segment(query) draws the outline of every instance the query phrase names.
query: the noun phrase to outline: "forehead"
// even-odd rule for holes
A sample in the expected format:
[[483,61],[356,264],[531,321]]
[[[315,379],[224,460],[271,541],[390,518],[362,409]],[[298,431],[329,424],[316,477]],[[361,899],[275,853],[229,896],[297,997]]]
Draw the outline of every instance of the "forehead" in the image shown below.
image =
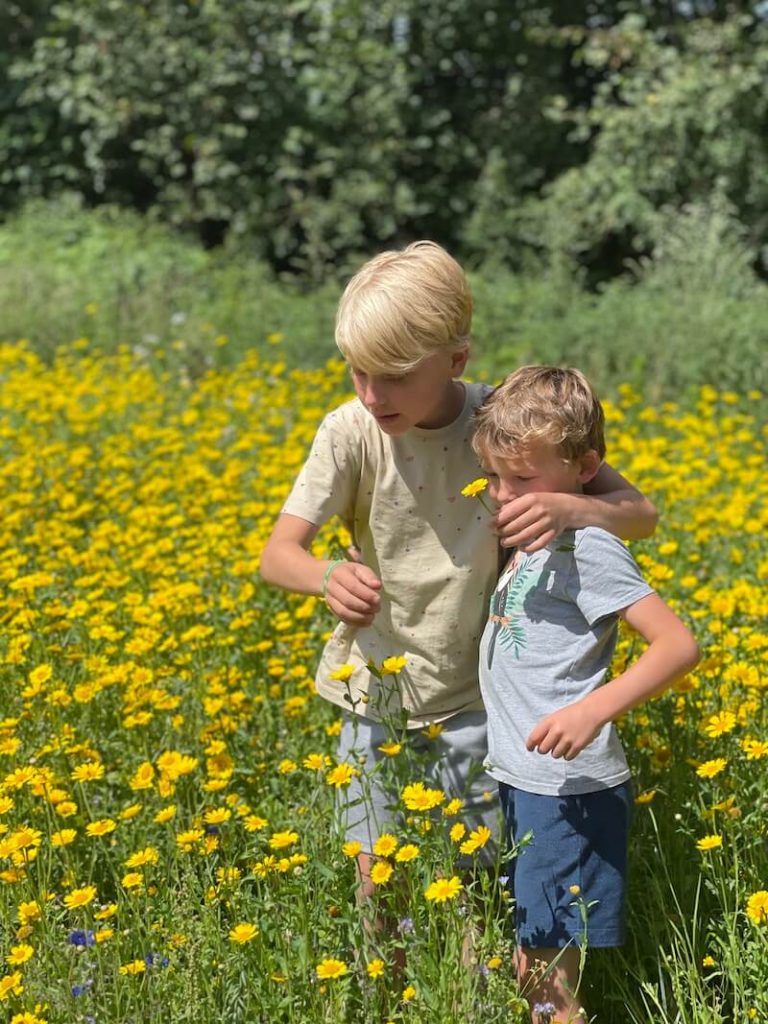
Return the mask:
[[517,446],[502,454],[498,453],[493,454],[489,453],[484,455],[483,462],[491,471],[499,475],[512,474],[522,474],[561,465],[566,461],[556,444],[542,439],[536,439]]

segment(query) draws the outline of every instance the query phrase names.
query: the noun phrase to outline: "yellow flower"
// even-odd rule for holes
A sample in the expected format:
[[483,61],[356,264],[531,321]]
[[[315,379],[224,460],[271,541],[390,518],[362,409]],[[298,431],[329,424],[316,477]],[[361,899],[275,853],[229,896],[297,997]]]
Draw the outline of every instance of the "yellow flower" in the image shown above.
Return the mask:
[[325,778],[328,785],[340,788],[349,785],[352,780],[358,773],[357,769],[353,765],[346,763],[340,763],[328,773]]
[[0,1001],[4,1001],[8,999],[10,995],[21,995],[23,991],[22,974],[19,970],[0,978]]
[[759,890],[751,895],[747,901],[746,912],[750,920],[756,925],[764,925],[768,924],[768,891],[764,890]]
[[27,943],[21,943],[11,947],[5,958],[6,963],[12,966],[20,966],[30,959],[34,954],[34,947]]
[[449,817],[454,816],[462,811],[463,803],[462,799],[454,798],[444,807],[442,812],[445,817]]
[[325,756],[319,753],[315,753],[307,756],[302,763],[303,767],[312,771],[322,771],[326,766],[326,760]]
[[466,833],[466,826],[460,822],[454,823],[449,832],[450,839],[454,842],[460,842]]
[[375,885],[383,885],[388,882],[393,872],[393,868],[391,864],[385,861],[378,861],[372,867],[370,873],[371,882]]
[[345,856],[349,858],[355,858],[362,851],[363,845],[360,841],[349,841],[344,843],[342,847],[342,851]]
[[404,863],[410,862],[419,856],[419,847],[414,844],[405,844],[399,849],[395,855],[395,859],[397,862]]
[[460,852],[464,854],[471,854],[485,846],[492,836],[491,830],[486,826],[479,826],[478,828],[470,832],[469,838],[460,845]]
[[175,804],[170,804],[160,810],[154,815],[153,819],[155,823],[163,824],[171,820],[175,817],[177,809]]
[[417,991],[413,985],[409,985],[403,990],[402,997],[403,1002],[409,1002],[413,1000],[417,995]]
[[229,938],[233,943],[244,944],[252,940],[258,933],[258,928],[251,923],[240,923],[233,927],[229,933]]
[[711,738],[716,738],[733,730],[737,723],[737,717],[732,711],[724,711],[710,716],[705,727],[706,734]]
[[122,975],[136,975],[144,973],[146,970],[146,963],[142,960],[135,960],[119,967],[119,973]]
[[376,958],[368,963],[366,967],[367,974],[372,978],[378,978],[383,975],[385,968],[385,964],[383,960],[379,958]]
[[497,970],[502,964],[502,958],[498,956],[493,956],[487,961],[486,965],[489,970]]
[[348,967],[343,961],[333,958],[327,958],[320,962],[316,967],[316,974],[317,978],[322,980],[339,978],[348,973]]
[[295,844],[299,839],[299,834],[291,830],[286,832],[274,833],[268,842],[271,849],[281,849]]
[[244,819],[244,826],[247,832],[254,832],[262,830],[268,826],[269,824],[268,820],[254,814],[249,814]]
[[232,812],[227,807],[221,807],[212,809],[206,812],[204,816],[204,821],[210,825],[219,825],[224,823],[231,819]]
[[67,845],[74,841],[77,835],[76,829],[62,829],[51,834],[51,844],[55,847],[59,847]]
[[125,866],[132,868],[141,867],[148,864],[156,864],[159,859],[159,853],[154,847],[147,847],[142,850],[136,852],[124,861]]
[[347,682],[356,670],[355,666],[349,664],[345,664],[330,673],[330,679],[341,682]]
[[458,876],[454,876],[449,879],[442,878],[437,880],[429,885],[425,891],[425,896],[429,901],[436,902],[443,902],[455,898],[458,893],[464,888]]
[[155,770],[151,763],[145,760],[136,770],[129,782],[130,788],[135,791],[152,788],[154,784]]
[[379,746],[377,749],[389,757],[395,757],[402,749],[402,744],[394,741],[385,743]]
[[86,762],[75,767],[70,776],[71,779],[82,782],[101,779],[104,775],[105,771],[104,767],[101,763],[95,762]]
[[121,882],[124,888],[129,889],[141,887],[144,881],[143,873],[134,871],[125,874],[122,879]]
[[646,805],[651,803],[656,794],[657,790],[653,789],[639,794],[634,799],[635,804],[640,805]]
[[373,845],[373,853],[378,856],[385,857],[392,856],[398,845],[398,841],[395,836],[384,832],[376,841]]
[[112,832],[118,827],[114,820],[108,818],[99,820],[89,823],[86,827],[86,835],[93,837],[97,837],[106,835]]
[[722,847],[723,840],[721,835],[717,834],[710,834],[697,841],[697,848],[701,851],[708,851]]
[[716,963],[715,959],[710,955],[705,955],[702,960],[702,966],[707,967],[715,967]]
[[728,761],[724,758],[718,758],[704,762],[697,767],[696,774],[701,778],[713,778],[722,772],[727,767]]
[[444,802],[446,796],[441,790],[429,789],[419,782],[407,785],[402,791],[401,798],[408,809],[415,811],[425,811],[430,810]]
[[488,487],[488,479],[484,477],[476,479],[465,486],[461,491],[462,496],[469,497],[475,496],[481,494]]
[[407,659],[403,656],[391,656],[384,659],[380,667],[380,671],[382,675],[392,674],[396,674],[402,670],[407,663]]
[[75,909],[86,906],[92,902],[97,893],[96,886],[88,885],[71,891],[63,899],[64,906],[68,909]]

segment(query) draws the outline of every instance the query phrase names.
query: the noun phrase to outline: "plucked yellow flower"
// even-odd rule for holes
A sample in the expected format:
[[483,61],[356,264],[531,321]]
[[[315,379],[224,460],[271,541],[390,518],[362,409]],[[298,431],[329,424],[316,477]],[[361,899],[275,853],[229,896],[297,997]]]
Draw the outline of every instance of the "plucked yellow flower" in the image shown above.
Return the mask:
[[461,496],[470,497],[476,496],[485,491],[488,485],[488,479],[484,477],[481,477],[474,480],[461,489]]

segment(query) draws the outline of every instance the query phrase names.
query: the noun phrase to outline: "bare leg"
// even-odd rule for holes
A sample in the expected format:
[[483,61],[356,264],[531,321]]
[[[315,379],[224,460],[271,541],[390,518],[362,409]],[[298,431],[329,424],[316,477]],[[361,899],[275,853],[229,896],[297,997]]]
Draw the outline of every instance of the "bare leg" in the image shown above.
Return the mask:
[[520,990],[530,1004],[533,1024],[587,1024],[587,1016],[578,994],[580,979],[579,967],[580,949],[571,947],[565,949],[517,947],[516,964]]
[[[370,877],[372,868],[378,859],[373,854],[361,853],[357,857],[357,870],[359,883],[357,891],[357,905],[362,908],[369,904],[375,892],[375,886]],[[374,947],[383,937],[397,935],[398,931],[395,921],[388,917],[384,916],[377,911],[373,915],[365,914],[363,920],[363,927],[367,939]],[[394,952],[394,966],[396,975],[401,975],[405,967],[405,951],[400,946],[396,946]]]

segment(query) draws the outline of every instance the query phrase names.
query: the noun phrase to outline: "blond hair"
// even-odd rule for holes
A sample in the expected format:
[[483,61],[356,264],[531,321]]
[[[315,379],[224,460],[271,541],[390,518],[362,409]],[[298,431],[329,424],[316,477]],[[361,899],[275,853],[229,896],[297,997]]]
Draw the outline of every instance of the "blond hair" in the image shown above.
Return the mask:
[[511,374],[491,394],[476,412],[473,447],[481,458],[485,455],[508,457],[542,440],[556,445],[565,460],[574,461],[594,449],[601,459],[605,456],[604,415],[602,407],[586,377],[576,369],[534,365],[521,368]]
[[431,241],[418,241],[399,251],[385,251],[367,262],[348,284],[341,298],[337,312],[335,334],[337,346],[352,367],[373,374],[407,373],[429,356],[441,351],[452,351],[469,345],[472,311],[471,293],[462,267],[442,247]]

